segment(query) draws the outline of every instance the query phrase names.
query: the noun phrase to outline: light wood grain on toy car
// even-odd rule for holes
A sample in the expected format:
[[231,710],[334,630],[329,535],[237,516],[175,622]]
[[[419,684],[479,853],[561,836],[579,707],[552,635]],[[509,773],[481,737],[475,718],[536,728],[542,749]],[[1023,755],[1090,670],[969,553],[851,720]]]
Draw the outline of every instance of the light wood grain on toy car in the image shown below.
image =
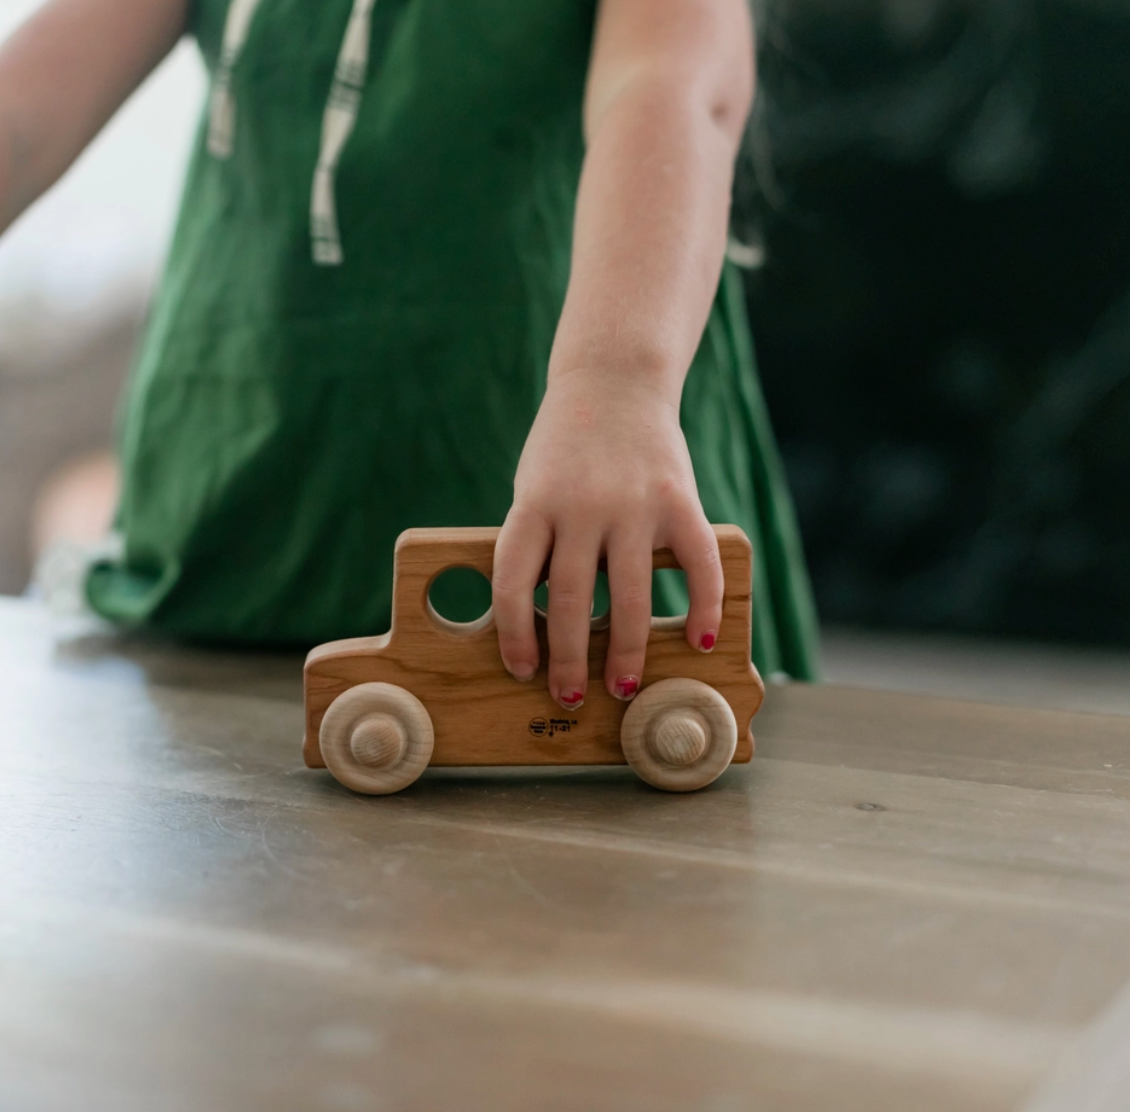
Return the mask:
[[[305,667],[306,710],[305,763],[312,768],[326,767],[318,747],[321,720],[332,700],[353,685],[376,681],[402,686],[423,702],[435,727],[433,766],[624,764],[619,728],[627,706],[604,689],[603,672],[609,630],[594,628],[589,642],[590,681],[584,705],[573,713],[562,710],[549,695],[546,684],[545,620],[537,617],[542,666],[534,680],[520,684],[505,671],[499,653],[495,628],[489,614],[478,622],[460,628],[433,613],[426,598],[434,577],[450,567],[473,567],[490,578],[498,529],[419,529],[402,533],[395,551],[393,618],[389,634],[327,643],[310,652]],[[753,752],[753,738],[747,727],[762,702],[764,688],[749,655],[751,627],[751,553],[748,539],[736,526],[716,526],[725,577],[723,616],[715,649],[706,655],[688,646],[682,629],[655,622],[649,640],[643,686],[675,676],[701,680],[721,693],[733,709],[740,730],[735,762],[749,761]],[[655,567],[677,567],[670,552],[655,553]]]

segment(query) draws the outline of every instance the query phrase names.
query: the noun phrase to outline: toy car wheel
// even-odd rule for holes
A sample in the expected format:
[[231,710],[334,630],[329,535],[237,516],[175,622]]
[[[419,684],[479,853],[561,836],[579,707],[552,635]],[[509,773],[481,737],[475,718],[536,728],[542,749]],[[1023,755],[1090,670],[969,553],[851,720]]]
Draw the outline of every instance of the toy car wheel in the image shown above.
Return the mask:
[[387,683],[365,683],[349,688],[333,701],[323,717],[319,738],[321,752],[328,768],[339,781],[357,792],[368,794],[391,794],[408,786],[419,777],[431,758],[434,742],[432,719],[419,699],[403,688]]
[[723,696],[707,684],[687,678],[671,678],[646,686],[628,707],[621,725],[621,745],[628,763],[639,776],[654,787],[670,791],[692,791],[710,784],[728,767],[736,750],[738,731],[733,711]]

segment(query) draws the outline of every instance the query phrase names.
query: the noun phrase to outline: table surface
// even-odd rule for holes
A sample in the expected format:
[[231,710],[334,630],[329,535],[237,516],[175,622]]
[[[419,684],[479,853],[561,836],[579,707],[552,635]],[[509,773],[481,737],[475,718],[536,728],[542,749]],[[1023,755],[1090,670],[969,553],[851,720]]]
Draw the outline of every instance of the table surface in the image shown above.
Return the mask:
[[1125,1109],[1130,1103],[1130,874],[1130,720],[828,687],[772,687],[756,725],[758,755],[701,793],[677,797],[650,790],[624,769],[435,771],[398,797],[362,798],[302,765],[300,660],[292,656],[206,652],[119,637],[80,622],[62,630],[32,603],[0,602],[0,786],[0,1107],[6,1109],[381,1110],[695,1112],[904,1110]]

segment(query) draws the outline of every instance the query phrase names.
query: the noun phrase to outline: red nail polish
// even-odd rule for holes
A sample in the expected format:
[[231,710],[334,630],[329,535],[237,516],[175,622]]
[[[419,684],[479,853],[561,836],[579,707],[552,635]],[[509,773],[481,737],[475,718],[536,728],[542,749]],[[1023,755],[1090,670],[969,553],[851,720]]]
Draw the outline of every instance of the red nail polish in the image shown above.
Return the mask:
[[583,692],[579,691],[575,691],[568,694],[563,693],[560,698],[561,703],[568,709],[574,709],[583,703]]
[[636,693],[639,687],[639,678],[632,676],[622,677],[616,681],[615,688],[615,692],[618,698],[625,700],[631,699]]
[[713,632],[708,632],[702,635],[700,642],[700,648],[704,651],[709,652],[715,646],[716,640],[716,634]]

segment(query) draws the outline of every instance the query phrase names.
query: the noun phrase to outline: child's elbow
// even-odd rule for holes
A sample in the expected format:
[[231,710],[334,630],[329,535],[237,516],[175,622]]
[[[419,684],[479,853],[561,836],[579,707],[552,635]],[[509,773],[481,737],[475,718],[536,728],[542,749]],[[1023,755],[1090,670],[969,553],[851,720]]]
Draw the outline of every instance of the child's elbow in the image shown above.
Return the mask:
[[754,29],[748,21],[749,15],[743,2],[741,6],[741,15],[728,24],[723,23],[716,30],[710,54],[710,63],[705,67],[707,79],[705,86],[709,100],[709,110],[712,121],[737,145],[741,140],[752,108],[756,90],[756,54]]
[[647,104],[652,110],[673,111],[696,126],[713,127],[737,148],[753,103],[755,84],[754,34],[745,0],[729,0],[695,4],[685,0],[667,0],[653,11],[650,0],[602,0],[604,32],[598,31],[593,67],[590,73],[585,106],[586,135],[590,138],[612,107],[627,102]]
[[736,149],[741,142],[752,106],[755,90],[755,70],[752,48],[744,51],[735,49],[697,69],[671,74],[668,80],[672,95],[692,108],[695,116],[713,128]]
[[735,51],[734,56],[722,67],[712,83],[707,94],[709,115],[714,125],[736,145],[741,141],[752,107],[755,91],[755,66],[752,48],[747,51]]
[[606,117],[630,110],[648,118],[662,117],[681,120],[688,127],[711,129],[736,150],[742,137],[753,99],[753,58],[745,64],[738,61],[724,65],[650,64],[638,67],[605,96],[591,99],[586,107],[585,120],[586,140],[590,142]]

